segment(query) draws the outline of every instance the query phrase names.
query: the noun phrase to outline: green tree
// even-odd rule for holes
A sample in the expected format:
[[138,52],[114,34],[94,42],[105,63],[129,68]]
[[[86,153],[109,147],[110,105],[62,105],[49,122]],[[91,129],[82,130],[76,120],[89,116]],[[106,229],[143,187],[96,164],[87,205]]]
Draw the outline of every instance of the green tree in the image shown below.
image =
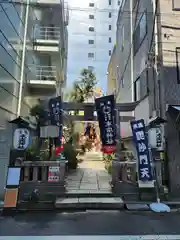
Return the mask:
[[84,102],[90,97],[92,97],[93,92],[96,85],[97,84],[96,77],[92,70],[87,69],[83,69],[80,74],[80,79],[75,81],[73,85],[73,88],[69,95],[69,100],[79,103],[83,103]]
[[38,140],[39,144],[38,145],[40,149],[42,142],[40,138],[40,126],[44,124],[46,120],[46,114],[45,110],[41,104],[39,103],[35,105],[30,109],[30,115],[36,118],[37,126],[37,132]]

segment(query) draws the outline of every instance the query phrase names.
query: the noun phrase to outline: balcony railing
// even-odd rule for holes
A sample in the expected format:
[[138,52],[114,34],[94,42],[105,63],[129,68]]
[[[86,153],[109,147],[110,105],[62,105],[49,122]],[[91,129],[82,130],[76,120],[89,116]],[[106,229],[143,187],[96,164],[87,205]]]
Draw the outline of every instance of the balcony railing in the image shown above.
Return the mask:
[[30,66],[32,74],[31,79],[32,80],[50,81],[56,81],[56,66],[41,66],[35,65],[37,66]]
[[58,27],[49,26],[43,27],[35,26],[34,29],[34,40],[54,40],[59,41],[60,37],[60,28]]

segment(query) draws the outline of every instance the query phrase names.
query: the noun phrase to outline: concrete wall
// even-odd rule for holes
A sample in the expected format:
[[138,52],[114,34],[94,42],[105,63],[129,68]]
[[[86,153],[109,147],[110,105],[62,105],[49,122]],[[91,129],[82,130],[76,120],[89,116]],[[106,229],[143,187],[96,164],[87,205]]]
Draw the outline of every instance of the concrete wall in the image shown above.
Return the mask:
[[0,174],[1,178],[0,179],[0,200],[3,200],[4,198],[4,192],[6,184],[7,173],[9,162],[10,154],[10,150],[12,142],[12,136],[13,128],[12,124],[11,124],[6,121],[4,121],[3,125],[0,126],[0,163],[1,161]]

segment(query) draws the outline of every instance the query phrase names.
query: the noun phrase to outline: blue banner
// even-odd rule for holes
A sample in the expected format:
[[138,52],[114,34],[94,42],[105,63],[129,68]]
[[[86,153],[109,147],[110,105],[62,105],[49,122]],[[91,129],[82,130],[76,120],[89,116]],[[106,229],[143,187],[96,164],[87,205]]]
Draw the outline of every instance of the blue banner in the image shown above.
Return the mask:
[[51,125],[61,126],[62,122],[62,103],[61,96],[58,97],[49,99],[49,113],[50,121]]
[[132,120],[131,125],[133,136],[133,137],[136,147],[138,158],[138,170],[139,180],[144,181],[152,181],[153,179],[152,171],[151,167],[151,163],[148,146],[148,139],[146,133],[144,120],[142,119],[134,121],[133,122]]
[[97,116],[99,123],[100,132],[102,144],[104,146],[115,146],[116,144],[116,127],[115,108],[115,102],[114,95],[108,95],[110,96],[105,96],[100,98],[96,98],[95,100],[95,104],[97,113]]

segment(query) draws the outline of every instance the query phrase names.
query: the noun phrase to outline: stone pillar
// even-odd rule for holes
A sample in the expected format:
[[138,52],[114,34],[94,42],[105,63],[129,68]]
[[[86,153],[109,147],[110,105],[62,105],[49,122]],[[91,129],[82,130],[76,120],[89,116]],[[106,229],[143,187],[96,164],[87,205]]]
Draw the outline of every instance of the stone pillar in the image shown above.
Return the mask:
[[60,181],[64,181],[65,177],[65,173],[66,169],[65,168],[66,164],[65,161],[61,161],[60,164],[60,174],[59,172],[60,176]]
[[24,182],[30,181],[29,180],[29,167],[24,167]]
[[118,181],[119,182],[120,175],[120,171],[121,165],[120,161],[116,159],[115,158],[112,162],[112,181],[111,183],[114,187]]
[[39,171],[38,167],[39,168],[38,166],[36,167],[37,166],[33,167],[33,180],[34,182],[38,181],[38,169]]
[[47,176],[48,171],[48,167],[47,166],[43,166],[45,167],[42,167],[42,181],[48,181]]

